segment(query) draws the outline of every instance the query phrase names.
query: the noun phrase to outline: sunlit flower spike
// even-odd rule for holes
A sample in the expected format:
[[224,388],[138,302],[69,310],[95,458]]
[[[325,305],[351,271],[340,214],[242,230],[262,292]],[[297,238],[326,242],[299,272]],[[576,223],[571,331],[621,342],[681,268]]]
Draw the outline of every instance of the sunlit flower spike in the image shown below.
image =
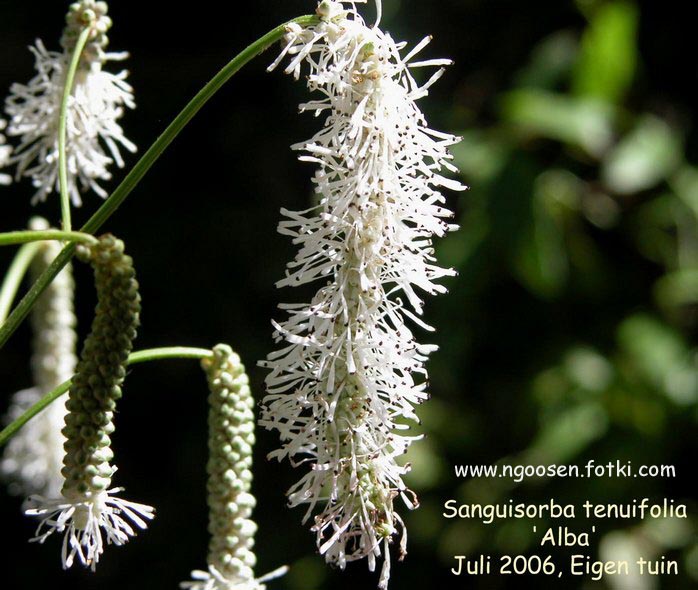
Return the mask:
[[[307,67],[307,87],[318,96],[300,108],[325,117],[323,128],[308,141],[292,146],[302,154],[299,159],[317,166],[313,180],[319,204],[301,213],[284,210],[279,232],[292,238],[299,250],[278,287],[295,286],[318,281],[322,284],[309,304],[281,305],[288,317],[275,325],[275,340],[283,345],[260,364],[270,369],[260,425],[278,431],[283,445],[270,455],[306,469],[306,473],[288,492],[290,506],[306,505],[320,553],[330,562],[344,568],[347,562],[366,558],[372,571],[382,554],[384,560],[379,585],[386,588],[390,574],[389,542],[401,532],[400,555],[405,554],[406,536],[403,522],[394,505],[398,497],[411,509],[418,501],[402,480],[409,467],[396,460],[417,437],[406,434],[410,422],[419,421],[413,407],[428,398],[425,363],[434,346],[418,344],[408,323],[431,330],[421,318],[423,303],[421,293],[436,294],[447,290],[436,281],[456,273],[437,266],[431,239],[454,229],[441,189],[462,190],[466,187],[444,175],[455,170],[448,149],[458,138],[429,128],[416,103],[441,75],[448,59],[414,60],[430,41],[428,37],[410,51],[376,26],[367,26],[351,2],[322,1],[317,8],[321,23],[310,27],[289,26],[286,45],[271,69],[287,58],[286,72],[298,78]],[[440,67],[423,85],[417,82],[410,70],[422,66]]]
[[82,202],[81,193],[91,190],[104,198],[108,195],[99,182],[111,179],[109,167],[114,163],[121,168],[124,164],[121,154],[122,148],[134,153],[136,146],[125,137],[119,122],[126,108],[135,108],[132,87],[126,82],[127,72],[112,73],[104,69],[108,61],[120,61],[127,57],[126,53],[105,52],[108,41],[106,34],[111,26],[111,20],[107,15],[107,3],[91,0],[82,0],[71,5],[61,43],[63,50],[59,52],[48,51],[40,39],[30,48],[35,58],[36,76],[27,84],[13,83],[4,107],[9,119],[6,134],[20,141],[5,165],[16,165],[15,178],[29,177],[36,190],[32,202],[44,201],[49,194],[58,190],[58,130],[60,110],[68,66],[79,33],[85,27],[90,27],[91,35],[82,56],[68,107],[67,120],[67,148],[68,190],[73,204],[78,207]]

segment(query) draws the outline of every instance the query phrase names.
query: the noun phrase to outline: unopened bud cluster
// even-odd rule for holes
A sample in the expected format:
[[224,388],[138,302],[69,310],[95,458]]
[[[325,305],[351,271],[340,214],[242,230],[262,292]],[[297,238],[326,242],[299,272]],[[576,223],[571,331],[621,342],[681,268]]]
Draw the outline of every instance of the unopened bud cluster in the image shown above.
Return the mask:
[[249,381],[239,357],[226,346],[220,345],[214,351],[214,357],[203,361],[210,387],[208,484],[209,522],[210,543],[209,548],[209,563],[229,580],[246,581],[254,579],[253,570],[256,560],[252,550],[257,526],[250,518],[256,502],[250,492],[252,477],[252,449],[255,441],[254,428],[254,403],[249,386]]
[[252,452],[255,441],[254,426],[254,401],[250,390],[248,377],[238,355],[228,345],[218,345],[213,350],[212,357],[202,360],[202,366],[207,375],[209,387],[209,459],[207,464],[208,478],[209,532],[211,536],[208,557],[208,571],[192,571],[192,581],[181,583],[182,588],[196,590],[264,590],[263,582],[283,574],[287,568],[282,568],[256,580],[254,574],[256,558],[253,548],[257,526],[251,518],[256,501],[250,492],[252,479]]
[[98,301],[91,332],[85,341],[66,405],[68,410],[63,431],[66,441],[62,473],[65,479],[61,499],[34,497],[30,501],[34,507],[26,512],[42,519],[33,540],[42,542],[55,531],[65,533],[62,556],[64,567],[71,567],[76,555],[81,563],[94,569],[103,551],[105,543],[121,545],[136,533],[130,523],[146,529],[145,519],[151,519],[154,511],[151,507],[123,500],[115,495],[120,489],[109,489],[116,468],[112,465],[111,435],[114,430],[113,418],[117,400],[122,396],[121,386],[126,374],[126,366],[139,323],[140,299],[132,259],[124,253],[124,243],[108,234],[93,245],[79,246],[77,254],[80,259],[90,263],[94,269]]
[[94,266],[98,302],[91,332],[85,342],[67,402],[68,415],[63,433],[67,437],[63,473],[65,478],[64,495],[68,497],[75,493],[100,492],[109,488],[114,470],[110,463],[113,458],[110,435],[114,431],[113,418],[116,402],[122,395],[121,386],[126,374],[126,365],[139,322],[140,296],[131,257],[124,255],[124,243],[109,235],[102,238],[96,246],[79,246],[78,257]]
[[107,34],[112,25],[111,19],[108,15],[108,6],[106,2],[91,0],[82,0],[71,5],[66,16],[66,23],[61,40],[61,46],[68,52],[72,52],[82,31],[88,28],[90,32],[83,57],[88,61],[95,59],[103,60],[104,52],[109,42]]

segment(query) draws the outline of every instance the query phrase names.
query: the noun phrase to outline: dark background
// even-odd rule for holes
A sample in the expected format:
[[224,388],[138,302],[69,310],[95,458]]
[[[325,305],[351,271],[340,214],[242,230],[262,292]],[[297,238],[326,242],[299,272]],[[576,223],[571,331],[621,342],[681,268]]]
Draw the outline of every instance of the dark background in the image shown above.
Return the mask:
[[[690,504],[691,520],[665,525],[631,521],[599,523],[591,554],[629,544],[680,561],[679,577],[631,582],[636,589],[696,587],[698,576],[694,488],[688,480],[695,467],[698,378],[696,331],[698,292],[698,197],[696,113],[698,93],[694,27],[684,2],[396,0],[386,1],[384,27],[413,44],[429,33],[435,40],[425,54],[457,61],[422,104],[432,127],[465,135],[455,154],[471,192],[448,196],[463,229],[439,243],[439,259],[461,273],[447,283],[451,293],[429,302],[426,316],[439,331],[421,337],[443,347],[430,361],[432,400],[420,410],[428,440],[414,446],[411,484],[423,500],[421,509],[406,516],[410,538],[408,559],[393,568],[391,588],[619,587],[570,579],[512,577],[455,578],[449,575],[453,554],[547,553],[536,547],[528,521],[488,526],[442,519],[443,501],[516,501],[608,502],[668,496]],[[274,50],[244,69],[220,91],[166,152],[104,229],[124,239],[138,269],[144,306],[137,348],[177,345],[209,347],[222,340],[239,351],[250,372],[256,396],[262,398],[264,372],[254,364],[273,348],[270,320],[279,301],[304,301],[311,291],[274,289],[295,249],[276,230],[280,208],[305,209],[310,196],[310,167],[297,163],[288,145],[312,136],[318,121],[295,113],[306,89],[280,73],[264,73]],[[151,527],[123,548],[108,548],[97,572],[61,572],[58,540],[28,546],[34,524],[20,514],[20,500],[0,492],[4,544],[0,588],[172,588],[206,563],[206,385],[195,361],[169,361],[135,367],[127,381],[114,436],[118,484],[127,487],[127,498],[157,506],[158,515]],[[143,152],[192,95],[239,49],[281,22],[314,9],[311,1],[189,4],[124,1],[112,3],[111,49],[130,51],[128,67],[139,107],[122,120],[127,134]],[[288,562],[292,573],[269,586],[294,590],[373,588],[378,581],[361,563],[335,573],[315,555],[314,536],[300,525],[302,510],[286,510],[283,493],[299,476],[286,464],[267,463],[264,457],[278,443],[274,433],[258,432],[255,478],[258,574]],[[584,463],[590,459],[677,465],[677,479],[532,480],[516,485],[499,480],[457,480],[453,463]],[[31,78],[33,61],[26,47],[37,37],[57,49],[66,3],[5,0],[0,4],[0,88]],[[1,190],[0,231],[23,228],[34,212],[58,220],[58,200],[32,209],[27,181]],[[0,355],[1,384],[6,396],[29,385],[29,328],[23,325]],[[94,300],[89,271],[77,268],[80,334],[89,326]],[[97,208],[100,199],[86,194],[76,225]],[[10,248],[0,251],[0,265],[10,264]],[[569,551],[552,552],[561,564]],[[113,188],[124,173],[114,168]]]

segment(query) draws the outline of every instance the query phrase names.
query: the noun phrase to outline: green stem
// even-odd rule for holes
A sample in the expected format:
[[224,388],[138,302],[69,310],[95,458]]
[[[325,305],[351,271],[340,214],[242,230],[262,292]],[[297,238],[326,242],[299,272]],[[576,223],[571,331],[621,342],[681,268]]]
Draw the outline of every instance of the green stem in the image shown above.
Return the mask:
[[14,232],[0,233],[0,246],[13,245],[52,240],[80,243],[90,243],[94,244],[99,241],[89,233],[55,230],[24,230]]
[[0,327],[0,350],[10,337],[28,315],[38,298],[71,259],[75,252],[76,245],[71,242],[64,248],[56,258],[48,267],[37,279],[4,323]]
[[[250,45],[227,64],[185,107],[142,157],[108,199],[83,226],[82,231],[88,233],[95,233],[119,207],[158,158],[186,125],[203,106],[234,74],[255,57],[282,39],[289,24],[295,23],[305,27],[318,22],[318,17],[309,15],[297,18],[274,29]],[[35,301],[73,256],[75,251],[75,244],[69,244],[61,252],[50,266],[40,276],[6,321],[0,328],[0,349],[4,346],[10,337],[29,313]]]
[[74,49],[66,76],[59,115],[58,138],[58,150],[59,182],[62,223],[62,229],[67,232],[71,231],[71,205],[68,184],[68,172],[66,148],[68,108],[73,89],[76,74],[82,54],[91,32],[91,27],[85,27],[78,38]]
[[[53,402],[69,391],[72,383],[69,379],[44,396],[21,415],[0,432],[0,447],[4,446],[23,426]],[[167,359],[202,359],[212,356],[212,350],[182,347],[167,347],[134,352],[129,356],[128,364],[138,364],[151,361]]]
[[171,359],[202,359],[212,356],[212,351],[207,349],[184,347],[163,347],[165,348],[150,349],[134,352],[129,355],[128,364],[137,364],[156,360]]
[[24,245],[20,248],[10,266],[0,289],[0,323],[4,322],[11,308],[14,299],[18,291],[22,281],[34,257],[41,246],[38,242]]

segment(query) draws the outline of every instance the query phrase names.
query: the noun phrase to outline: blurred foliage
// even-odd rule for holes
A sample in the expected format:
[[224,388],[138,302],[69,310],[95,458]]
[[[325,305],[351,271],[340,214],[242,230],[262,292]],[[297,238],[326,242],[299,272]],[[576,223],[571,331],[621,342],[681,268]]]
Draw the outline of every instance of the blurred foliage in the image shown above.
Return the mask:
[[[505,479],[475,479],[462,483],[454,497],[461,502],[537,501],[552,497],[564,502],[631,502],[633,498],[670,498],[689,503],[691,521],[597,522],[595,552],[605,559],[665,555],[681,560],[680,578],[605,578],[607,587],[639,590],[661,587],[696,587],[698,575],[694,489],[686,482],[695,465],[695,428],[698,417],[698,351],[695,340],[698,304],[698,171],[686,160],[682,128],[629,98],[641,72],[638,44],[639,10],[632,1],[577,2],[587,24],[582,32],[561,30],[540,41],[514,79],[513,85],[499,96],[493,125],[465,130],[454,157],[471,189],[460,217],[461,230],[440,244],[440,259],[461,271],[451,295],[433,310],[450,329],[442,338],[448,349],[433,360],[434,388],[442,397],[441,406],[432,401],[423,409],[429,445],[415,445],[413,485],[423,490],[433,488],[415,522],[435,519],[454,479],[450,463],[583,464],[589,459],[677,465],[680,480],[630,479],[524,480],[520,485]],[[413,526],[413,540],[421,544],[437,543],[445,567],[455,554],[541,552],[529,523],[482,524],[455,520],[436,527]],[[477,367],[499,337],[511,344],[499,343],[501,375],[479,375]],[[452,359],[467,358],[457,374],[445,375]],[[487,399],[462,400],[473,394],[512,406],[488,408]],[[519,304],[518,318],[505,306],[515,297],[528,303]],[[495,581],[474,580],[474,587],[494,587]],[[496,424],[489,428],[477,424],[489,420]],[[580,519],[578,530],[588,529]]]

